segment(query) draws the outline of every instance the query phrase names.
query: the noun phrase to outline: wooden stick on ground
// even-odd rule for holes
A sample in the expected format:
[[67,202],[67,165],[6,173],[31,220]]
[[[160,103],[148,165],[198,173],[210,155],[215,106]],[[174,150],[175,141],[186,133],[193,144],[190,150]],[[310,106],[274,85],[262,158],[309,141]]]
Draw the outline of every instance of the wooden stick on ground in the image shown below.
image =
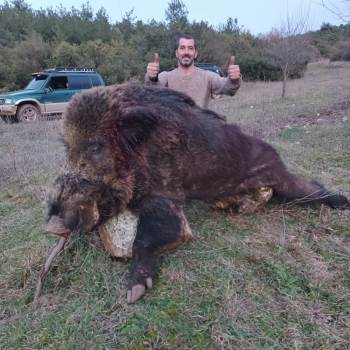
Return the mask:
[[43,287],[47,274],[49,271],[52,263],[55,258],[59,253],[63,251],[67,238],[63,237],[61,237],[55,246],[51,248],[45,262],[43,267],[40,273],[39,278],[37,282],[36,289],[34,296],[34,300],[33,302],[35,307],[37,307],[39,302],[39,300]]

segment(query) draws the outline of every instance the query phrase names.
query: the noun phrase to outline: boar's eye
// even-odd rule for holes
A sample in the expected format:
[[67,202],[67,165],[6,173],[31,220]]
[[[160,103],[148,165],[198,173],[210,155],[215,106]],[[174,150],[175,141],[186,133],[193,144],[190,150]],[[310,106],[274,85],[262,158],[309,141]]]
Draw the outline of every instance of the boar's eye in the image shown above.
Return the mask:
[[100,143],[94,143],[89,146],[89,151],[94,154],[98,154],[101,153],[103,147],[102,146]]

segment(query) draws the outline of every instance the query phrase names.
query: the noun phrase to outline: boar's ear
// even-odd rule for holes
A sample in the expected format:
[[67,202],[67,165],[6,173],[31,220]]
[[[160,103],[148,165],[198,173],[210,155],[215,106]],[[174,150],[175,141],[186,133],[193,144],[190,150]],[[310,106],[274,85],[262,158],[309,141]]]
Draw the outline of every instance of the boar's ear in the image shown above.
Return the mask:
[[146,107],[132,107],[134,108],[129,108],[124,112],[122,117],[119,122],[119,126],[121,133],[122,137],[129,147],[134,148],[138,145],[146,141],[150,134],[156,127],[158,123],[159,117],[152,111]]

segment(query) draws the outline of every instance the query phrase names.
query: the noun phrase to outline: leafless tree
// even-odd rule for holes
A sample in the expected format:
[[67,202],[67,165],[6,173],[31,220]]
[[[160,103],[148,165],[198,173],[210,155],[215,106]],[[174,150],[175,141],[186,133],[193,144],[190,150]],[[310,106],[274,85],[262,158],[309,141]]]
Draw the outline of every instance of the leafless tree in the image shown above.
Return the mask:
[[295,18],[287,14],[286,20],[282,22],[280,28],[274,29],[264,37],[265,40],[266,56],[269,61],[275,65],[279,66],[281,70],[283,83],[282,88],[282,99],[285,98],[286,93],[287,81],[290,73],[290,69],[294,66],[304,64],[307,62],[310,57],[310,51],[311,49],[308,37],[306,33],[308,20],[301,15]]

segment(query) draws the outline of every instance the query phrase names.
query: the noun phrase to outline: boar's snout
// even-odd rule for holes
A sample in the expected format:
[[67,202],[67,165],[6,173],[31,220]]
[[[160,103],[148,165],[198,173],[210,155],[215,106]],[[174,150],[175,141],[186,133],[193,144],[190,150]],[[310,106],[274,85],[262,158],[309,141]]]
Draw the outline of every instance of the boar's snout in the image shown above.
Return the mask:
[[100,217],[97,207],[96,203],[85,205],[80,205],[78,210],[69,210],[66,212],[61,213],[57,215],[50,215],[46,229],[47,232],[53,234],[60,236],[68,237],[71,232],[75,229],[83,229],[86,231],[91,231],[99,221]]
[[71,231],[77,228],[79,221],[79,213],[76,207],[75,203],[71,203],[68,197],[68,200],[60,195],[60,196],[53,197],[49,198],[48,205],[48,223],[46,229],[47,232],[60,236],[68,237]]
[[67,238],[71,232],[71,230],[69,228],[65,227],[64,220],[61,218],[57,216],[51,216],[47,225],[46,230],[47,232],[58,236]]
[[92,198],[96,190],[96,185],[78,175],[67,172],[58,176],[48,191],[47,206],[48,204],[48,223],[46,229],[47,232],[60,236],[68,237],[68,236],[73,230],[81,228],[90,229],[96,223],[94,219],[90,219],[92,210],[94,202]]
[[72,231],[76,229],[82,229],[86,231],[90,231],[98,224],[100,217],[97,207],[96,202],[88,202],[83,204],[68,200],[65,204],[56,205],[61,209],[57,210],[56,206],[52,205],[49,211],[48,223],[46,229],[47,232],[55,235],[62,236],[67,238]]

